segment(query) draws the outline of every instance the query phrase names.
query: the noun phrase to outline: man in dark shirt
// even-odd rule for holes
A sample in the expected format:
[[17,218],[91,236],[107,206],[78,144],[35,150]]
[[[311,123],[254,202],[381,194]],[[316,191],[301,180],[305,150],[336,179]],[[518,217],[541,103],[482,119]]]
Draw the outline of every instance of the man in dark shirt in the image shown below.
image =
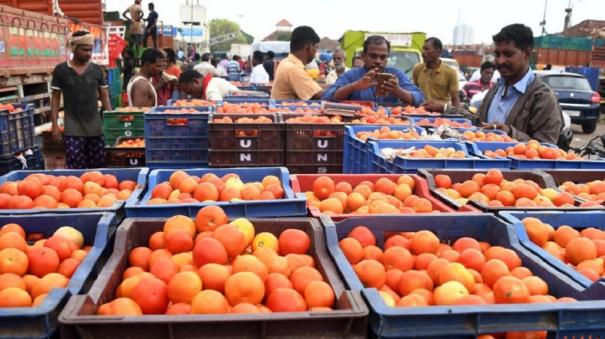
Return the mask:
[[154,10],[154,6],[153,2],[148,4],[149,13],[148,18],[144,19],[147,23],[147,25],[144,34],[143,43],[144,47],[147,47],[147,41],[149,36],[151,35],[153,43],[153,48],[157,48],[157,25],[158,13]]
[[269,51],[266,53],[267,59],[264,61],[263,66],[269,75],[270,82],[274,80],[274,70],[275,66],[273,58],[274,60],[275,55],[273,51]]
[[57,142],[60,138],[60,130],[58,124],[58,114],[62,93],[64,98],[64,142],[67,168],[99,168],[105,166],[104,140],[101,115],[98,108],[98,98],[100,96],[103,110],[111,110],[107,84],[105,76],[101,68],[96,64],[90,61],[94,40],[91,34],[85,31],[79,31],[74,33],[70,39],[70,43],[73,54],[73,59],[55,66],[51,84],[52,91],[51,108],[52,136]]

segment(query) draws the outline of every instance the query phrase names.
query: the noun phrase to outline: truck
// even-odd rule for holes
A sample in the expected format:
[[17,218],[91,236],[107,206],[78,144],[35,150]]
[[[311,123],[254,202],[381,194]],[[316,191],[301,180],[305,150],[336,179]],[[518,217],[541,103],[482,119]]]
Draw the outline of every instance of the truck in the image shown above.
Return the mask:
[[353,57],[363,51],[363,45],[365,40],[372,35],[377,35],[382,36],[391,43],[389,59],[387,64],[388,66],[397,68],[403,71],[411,78],[412,69],[417,64],[422,62],[421,52],[423,43],[426,39],[426,33],[422,32],[400,33],[368,32],[366,31],[357,31],[349,30],[343,34],[340,40],[341,49],[345,52],[346,58],[346,66],[351,68]]

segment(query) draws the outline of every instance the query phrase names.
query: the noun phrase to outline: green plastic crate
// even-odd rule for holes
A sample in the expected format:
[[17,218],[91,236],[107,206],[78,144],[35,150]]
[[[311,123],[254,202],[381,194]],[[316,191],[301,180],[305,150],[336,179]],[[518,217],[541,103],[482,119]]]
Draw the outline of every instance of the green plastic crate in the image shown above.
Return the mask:
[[112,111],[103,113],[103,128],[106,144],[110,145],[115,143],[116,139],[121,136],[134,137],[144,137],[144,114],[142,111],[138,112],[124,112]]

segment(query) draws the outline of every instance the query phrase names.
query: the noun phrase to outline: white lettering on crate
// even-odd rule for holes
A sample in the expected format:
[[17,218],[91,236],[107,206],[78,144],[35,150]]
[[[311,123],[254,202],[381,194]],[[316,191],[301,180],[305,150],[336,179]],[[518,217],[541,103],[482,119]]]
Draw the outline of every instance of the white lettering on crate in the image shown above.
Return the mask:
[[250,153],[240,153],[240,162],[251,162],[252,160],[252,154]]
[[252,140],[250,139],[240,139],[240,147],[245,148],[250,148],[252,145]]
[[320,162],[328,162],[328,154],[317,154],[317,161]]
[[318,139],[317,142],[317,147],[323,149],[324,149],[329,147],[329,140],[323,139]]

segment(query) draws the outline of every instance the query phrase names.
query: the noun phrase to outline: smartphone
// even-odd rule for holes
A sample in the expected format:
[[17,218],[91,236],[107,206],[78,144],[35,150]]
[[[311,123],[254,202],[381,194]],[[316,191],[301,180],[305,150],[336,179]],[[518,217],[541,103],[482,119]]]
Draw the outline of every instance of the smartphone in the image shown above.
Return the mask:
[[390,73],[377,73],[376,76],[377,85],[376,86],[376,96],[383,96],[387,94],[382,90],[382,84],[387,81],[396,77],[394,75]]

